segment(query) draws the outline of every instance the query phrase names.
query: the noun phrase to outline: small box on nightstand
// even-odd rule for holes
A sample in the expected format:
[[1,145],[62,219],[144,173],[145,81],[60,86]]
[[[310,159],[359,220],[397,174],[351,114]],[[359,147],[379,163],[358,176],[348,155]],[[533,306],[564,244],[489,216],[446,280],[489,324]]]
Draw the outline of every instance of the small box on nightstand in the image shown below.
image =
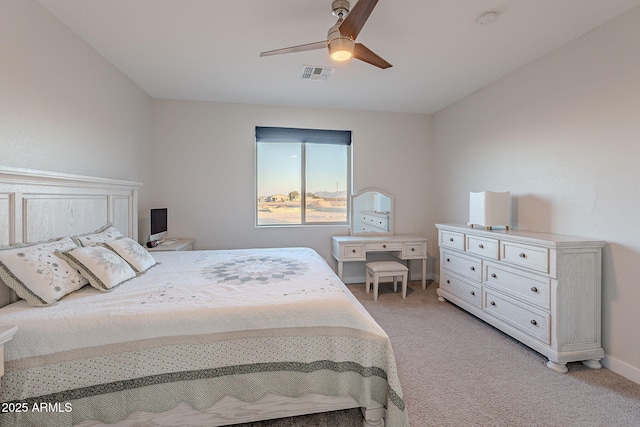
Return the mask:
[[490,229],[495,226],[503,226],[508,230],[510,226],[511,214],[511,203],[510,192],[497,192],[486,191],[482,192],[471,192],[469,202],[469,227],[480,226]]

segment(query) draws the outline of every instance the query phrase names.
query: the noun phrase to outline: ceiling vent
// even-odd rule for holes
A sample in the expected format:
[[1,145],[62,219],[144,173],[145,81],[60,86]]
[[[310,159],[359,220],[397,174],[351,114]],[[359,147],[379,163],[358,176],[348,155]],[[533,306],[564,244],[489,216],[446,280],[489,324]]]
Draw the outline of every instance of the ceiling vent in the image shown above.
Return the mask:
[[316,80],[325,81],[329,79],[332,75],[335,69],[333,68],[314,66],[304,65],[302,71],[301,80]]

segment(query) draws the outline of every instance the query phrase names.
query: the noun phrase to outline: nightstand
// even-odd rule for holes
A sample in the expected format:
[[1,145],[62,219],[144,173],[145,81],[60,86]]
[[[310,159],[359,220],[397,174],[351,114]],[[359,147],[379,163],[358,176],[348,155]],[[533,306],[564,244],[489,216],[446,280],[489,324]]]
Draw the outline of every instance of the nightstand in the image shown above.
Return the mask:
[[167,238],[162,242],[155,247],[146,249],[150,252],[171,251],[190,251],[193,249],[194,239],[178,238]]

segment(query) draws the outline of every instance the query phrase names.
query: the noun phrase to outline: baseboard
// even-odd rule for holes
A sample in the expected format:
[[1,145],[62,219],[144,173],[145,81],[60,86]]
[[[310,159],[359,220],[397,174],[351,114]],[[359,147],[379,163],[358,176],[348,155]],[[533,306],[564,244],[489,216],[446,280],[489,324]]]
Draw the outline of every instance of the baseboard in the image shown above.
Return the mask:
[[608,355],[605,355],[601,362],[603,366],[620,375],[640,385],[640,368],[632,366],[615,358]]

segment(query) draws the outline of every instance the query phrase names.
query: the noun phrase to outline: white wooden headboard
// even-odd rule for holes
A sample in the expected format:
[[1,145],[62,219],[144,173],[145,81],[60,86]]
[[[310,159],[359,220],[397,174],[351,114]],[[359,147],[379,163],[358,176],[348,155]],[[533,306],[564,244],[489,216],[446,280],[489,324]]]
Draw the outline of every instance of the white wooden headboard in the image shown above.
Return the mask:
[[[138,191],[142,183],[126,181],[0,166],[0,246],[23,242],[34,242],[92,232],[110,221],[123,235],[138,240]],[[0,307],[16,300],[16,295],[0,281]]]

